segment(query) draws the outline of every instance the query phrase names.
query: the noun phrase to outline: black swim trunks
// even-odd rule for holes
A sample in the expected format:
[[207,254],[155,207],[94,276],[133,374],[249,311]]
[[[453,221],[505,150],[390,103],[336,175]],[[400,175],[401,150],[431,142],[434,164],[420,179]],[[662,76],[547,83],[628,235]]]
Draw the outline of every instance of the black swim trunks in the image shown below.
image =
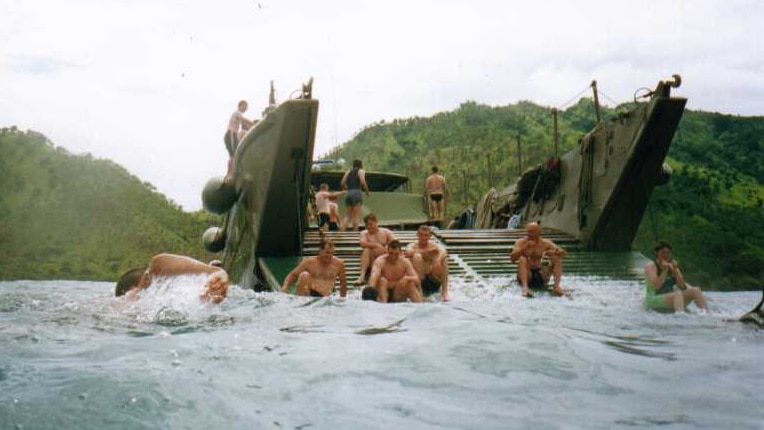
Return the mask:
[[[544,281],[542,274],[542,268],[532,268],[530,271],[530,276],[528,281],[528,285],[529,289],[538,290],[542,290],[546,289],[547,285],[546,281]],[[519,283],[520,281],[519,273],[517,279]]]
[[441,287],[441,283],[438,279],[433,276],[428,274],[423,279],[421,283],[422,289],[423,294],[425,297],[439,292]]
[[310,289],[310,296],[313,297],[324,297],[324,295],[323,295],[318,292],[313,290],[314,289]]
[[337,222],[329,222],[329,231],[339,231],[339,226]]
[[432,201],[436,202],[440,202],[443,198],[443,194],[437,193],[432,193],[434,194],[430,194],[429,197]]
[[373,287],[368,286],[363,288],[361,296],[362,300],[376,301],[377,299],[377,290]]
[[318,220],[318,224],[319,228],[323,226],[325,224],[329,224],[330,216],[328,213],[319,213]]

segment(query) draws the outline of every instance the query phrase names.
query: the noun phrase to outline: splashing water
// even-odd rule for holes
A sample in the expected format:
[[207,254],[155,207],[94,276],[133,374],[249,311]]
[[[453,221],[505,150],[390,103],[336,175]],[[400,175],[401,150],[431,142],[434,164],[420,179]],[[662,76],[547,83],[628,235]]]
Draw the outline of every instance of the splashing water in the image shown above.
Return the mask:
[[755,305],[759,293],[709,293],[710,312],[702,313],[691,307],[686,314],[660,314],[642,309],[643,289],[641,283],[603,278],[565,276],[562,283],[571,296],[521,299],[516,281],[509,278],[453,278],[451,284],[452,303],[386,304],[358,301],[359,291],[352,291],[348,298],[305,298],[231,288],[228,299],[219,306],[199,301],[203,281],[192,276],[158,281],[134,301],[113,298],[113,284],[65,281],[0,283],[0,429],[237,428],[369,428],[503,428],[624,428],[666,426],[673,428],[762,428],[760,383],[764,377],[760,357],[764,349],[763,331],[730,321]]

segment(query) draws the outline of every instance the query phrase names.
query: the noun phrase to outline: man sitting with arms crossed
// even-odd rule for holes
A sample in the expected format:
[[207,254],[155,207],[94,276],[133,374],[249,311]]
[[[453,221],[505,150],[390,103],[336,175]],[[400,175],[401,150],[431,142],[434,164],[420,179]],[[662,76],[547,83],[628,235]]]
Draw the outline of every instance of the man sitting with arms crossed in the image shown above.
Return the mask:
[[[560,284],[562,274],[562,257],[566,254],[565,250],[557,246],[550,240],[541,237],[541,228],[538,223],[532,222],[526,226],[527,237],[517,240],[510,255],[511,260],[518,262],[517,276],[522,288],[522,297],[534,297],[530,289],[537,290],[546,289],[551,273],[554,277],[554,283],[553,294],[559,296],[565,295]],[[545,255],[550,257],[551,266],[542,265],[542,259]]]
[[330,295],[334,290],[335,281],[339,276],[340,288],[340,296],[344,298],[347,293],[347,285],[344,261],[334,256],[334,243],[328,239],[320,242],[318,255],[303,259],[286,277],[281,288],[281,292],[286,292],[297,275],[296,295],[303,296],[324,297]]
[[131,299],[136,299],[139,292],[149,287],[153,279],[161,277],[208,274],[204,292],[199,296],[202,301],[211,301],[215,303],[220,303],[226,298],[230,281],[227,273],[222,268],[207,264],[189,257],[170,254],[158,254],[152,258],[148,268],[132,269],[123,274],[116,285],[115,296],[126,296]]
[[404,302],[408,300],[417,303],[422,302],[423,298],[420,291],[419,280],[411,262],[405,258],[401,258],[401,243],[397,240],[393,240],[387,244],[387,254],[378,257],[374,262],[370,278],[369,286],[362,291],[362,299],[367,300],[376,300],[381,303],[394,302]]
[[430,241],[432,232],[429,226],[425,225],[420,225],[417,231],[417,241],[408,245],[405,251],[405,255],[410,259],[415,270],[419,278],[422,289],[422,293],[425,297],[440,291],[442,301],[449,301],[450,297],[448,291],[448,255],[446,249],[436,243]]
[[396,239],[392,231],[383,227],[378,227],[378,221],[376,216],[372,212],[364,217],[365,230],[360,233],[360,246],[362,247],[361,262],[359,277],[353,284],[357,286],[362,285],[367,274],[367,270],[371,267],[375,259],[386,252],[386,245]]

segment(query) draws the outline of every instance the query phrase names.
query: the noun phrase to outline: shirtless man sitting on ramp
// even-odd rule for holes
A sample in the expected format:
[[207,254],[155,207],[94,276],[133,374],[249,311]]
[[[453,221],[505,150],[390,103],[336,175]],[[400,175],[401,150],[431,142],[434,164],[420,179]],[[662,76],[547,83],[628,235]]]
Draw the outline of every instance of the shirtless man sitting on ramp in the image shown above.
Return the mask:
[[[560,285],[562,273],[562,258],[566,254],[565,250],[556,245],[550,240],[541,237],[541,226],[534,221],[526,225],[527,237],[518,239],[512,249],[510,259],[518,263],[517,277],[521,285],[523,297],[533,297],[531,290],[545,290],[551,275],[555,276],[552,294],[560,296],[565,294]],[[542,265],[542,259],[546,255],[551,261],[551,265]]]
[[330,295],[334,290],[335,281],[339,278],[340,288],[340,297],[346,297],[347,291],[347,285],[344,261],[334,256],[334,243],[329,240],[325,240],[320,243],[318,255],[303,259],[286,277],[281,288],[281,292],[287,292],[295,277],[297,277],[296,295],[303,296],[324,297]]

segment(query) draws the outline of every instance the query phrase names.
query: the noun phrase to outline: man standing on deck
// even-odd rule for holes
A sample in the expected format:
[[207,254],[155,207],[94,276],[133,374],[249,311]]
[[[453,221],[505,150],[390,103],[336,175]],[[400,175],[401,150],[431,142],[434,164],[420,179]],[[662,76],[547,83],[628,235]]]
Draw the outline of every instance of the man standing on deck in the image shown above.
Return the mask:
[[240,130],[248,130],[255,122],[244,117],[243,114],[248,108],[248,103],[244,100],[239,101],[237,110],[231,115],[224,137],[224,142],[229,155],[227,179],[230,179],[232,160],[240,140]]
[[330,295],[334,290],[335,281],[339,278],[340,286],[340,297],[346,297],[347,291],[347,285],[344,261],[334,256],[334,243],[328,239],[320,242],[318,255],[303,259],[286,277],[281,288],[281,292],[287,292],[295,277],[297,277],[296,295],[303,296],[324,297]]
[[376,215],[370,213],[364,217],[365,230],[360,233],[360,246],[362,247],[361,262],[359,277],[354,283],[355,287],[363,284],[367,274],[367,270],[370,269],[376,258],[386,253],[386,246],[392,241],[396,239],[392,231],[383,227],[378,227],[378,221]]
[[441,222],[443,220],[445,203],[449,196],[449,191],[444,177],[438,173],[439,171],[437,166],[432,166],[432,174],[426,179],[425,184],[424,195],[428,202],[429,212],[429,220]]
[[449,301],[450,297],[448,291],[448,255],[446,249],[438,244],[430,241],[432,233],[429,225],[420,225],[417,231],[417,241],[408,245],[404,252],[406,257],[410,259],[415,270],[419,278],[422,290],[422,294],[426,297],[439,291],[441,296],[442,301]]
[[131,299],[137,298],[137,294],[150,286],[152,281],[157,278],[190,275],[199,275],[204,274],[208,275],[204,291],[199,298],[203,301],[211,301],[215,303],[220,303],[226,298],[230,281],[227,273],[224,269],[184,256],[169,254],[158,254],[152,258],[148,267],[129,270],[123,274],[116,285],[115,296],[126,296]]
[[[518,264],[517,276],[521,285],[523,297],[533,297],[531,290],[542,290],[546,288],[551,274],[554,276],[553,294],[560,296],[565,295],[560,285],[562,273],[562,257],[566,254],[565,250],[557,246],[550,240],[541,237],[541,226],[534,221],[526,225],[527,237],[517,240],[510,254],[510,259]],[[543,256],[549,256],[551,265],[542,265]]]
[[410,300],[415,303],[421,303],[423,299],[420,289],[418,277],[411,262],[405,258],[401,258],[401,243],[397,240],[391,240],[386,247],[387,253],[377,258],[374,262],[370,279],[370,285],[362,290],[362,299],[367,300],[375,300],[381,303],[394,302],[403,302]]

